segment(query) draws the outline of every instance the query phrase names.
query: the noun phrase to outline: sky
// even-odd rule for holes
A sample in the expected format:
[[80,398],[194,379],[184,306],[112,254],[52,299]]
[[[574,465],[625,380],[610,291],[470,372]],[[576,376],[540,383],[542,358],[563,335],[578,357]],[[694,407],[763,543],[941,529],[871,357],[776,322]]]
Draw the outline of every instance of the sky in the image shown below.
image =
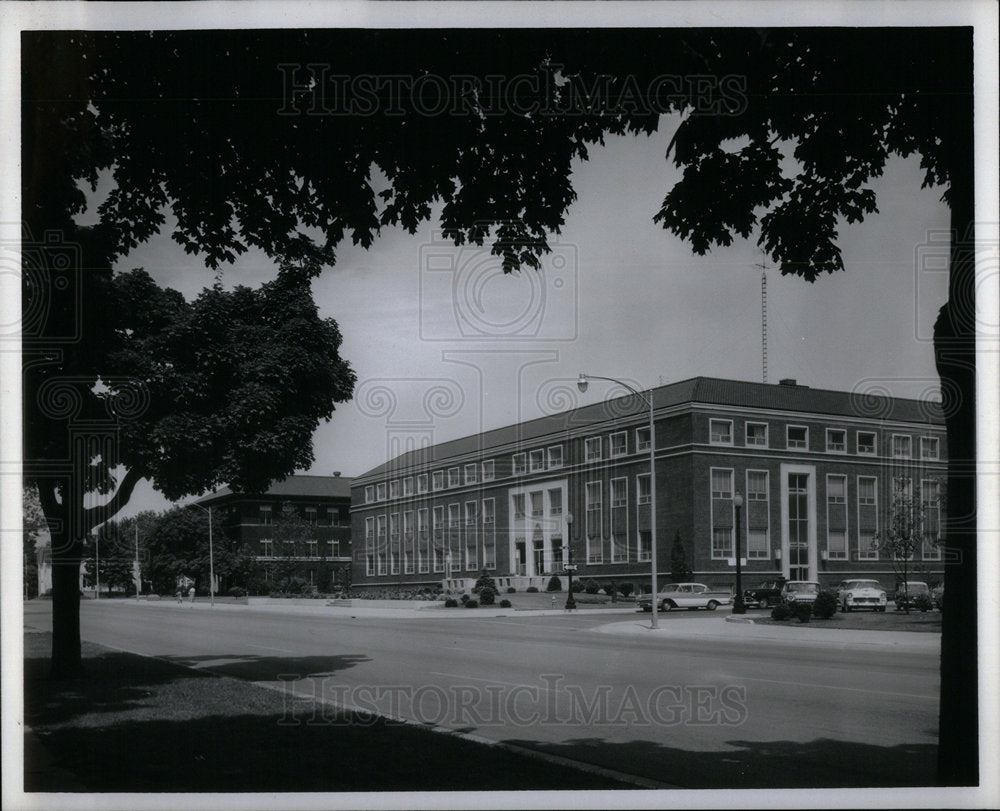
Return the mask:
[[[356,476],[415,444],[438,442],[594,402],[615,393],[614,387],[594,385],[582,396],[574,384],[579,372],[621,379],[641,389],[700,375],[762,381],[761,255],[754,236],[702,256],[651,220],[678,174],[664,156],[677,121],[664,116],[654,136],[614,136],[573,167],[572,181],[578,196],[541,270],[504,276],[487,248],[456,247],[436,236],[437,213],[415,234],[388,228],[369,250],[343,244],[336,263],[312,284],[321,315],[336,319],[344,336],[341,352],[358,374],[354,401],[338,405],[331,422],[321,424],[314,436],[315,463],[307,474]],[[884,176],[874,181],[880,211],[861,224],[842,225],[840,242],[847,271],[821,277],[813,283],[768,270],[768,383],[787,377],[809,386],[934,399],[940,390],[930,341],[933,321],[946,296],[945,251],[933,239],[949,226],[940,188],[923,189],[918,159],[891,159]],[[214,273],[169,239],[170,221],[160,234],[117,262],[119,271],[143,266],[160,284],[178,289],[189,298],[214,280]],[[223,286],[256,285],[274,276],[276,265],[263,254],[252,250],[222,271]],[[169,506],[147,483],[142,483],[121,515]]]

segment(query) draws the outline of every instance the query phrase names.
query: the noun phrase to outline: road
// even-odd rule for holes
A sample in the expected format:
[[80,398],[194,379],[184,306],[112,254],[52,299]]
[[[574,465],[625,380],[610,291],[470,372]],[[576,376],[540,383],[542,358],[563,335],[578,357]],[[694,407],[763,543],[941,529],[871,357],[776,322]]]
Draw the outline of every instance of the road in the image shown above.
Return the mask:
[[[939,678],[937,655],[932,646],[899,648],[845,644],[844,631],[825,631],[830,643],[698,635],[697,630],[721,619],[681,612],[661,617],[662,630],[641,635],[608,632],[640,619],[626,615],[509,616],[448,619],[351,617],[187,605],[84,601],[81,612],[82,638],[115,648],[157,657],[286,690],[289,723],[325,723],[336,716],[310,716],[294,696],[314,697],[524,746],[678,787],[820,787],[925,785],[933,778],[936,753]],[[47,630],[51,621],[45,603],[25,606],[25,626]]]

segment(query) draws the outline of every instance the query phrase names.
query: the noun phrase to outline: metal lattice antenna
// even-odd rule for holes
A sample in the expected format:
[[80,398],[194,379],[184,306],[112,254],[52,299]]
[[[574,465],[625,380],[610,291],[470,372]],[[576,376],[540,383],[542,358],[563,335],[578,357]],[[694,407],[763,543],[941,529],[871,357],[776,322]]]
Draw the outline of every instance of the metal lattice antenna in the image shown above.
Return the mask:
[[761,284],[761,319],[762,341],[762,370],[763,382],[767,384],[767,312],[766,255],[763,255],[761,263],[754,263],[754,266],[762,269]]

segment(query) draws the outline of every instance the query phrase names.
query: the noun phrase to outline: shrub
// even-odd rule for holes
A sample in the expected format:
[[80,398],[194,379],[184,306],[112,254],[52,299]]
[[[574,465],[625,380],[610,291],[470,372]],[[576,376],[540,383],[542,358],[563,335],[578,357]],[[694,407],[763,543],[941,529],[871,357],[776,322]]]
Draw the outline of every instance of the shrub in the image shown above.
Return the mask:
[[454,608],[458,606],[458,601],[452,598],[447,598],[444,604],[445,608]]
[[558,576],[554,575],[550,578],[545,591],[549,592],[554,592],[561,591],[561,582]]
[[933,608],[933,603],[929,595],[924,593],[918,593],[914,599],[914,608],[921,611],[927,611]]
[[470,595],[463,593],[460,598],[460,599],[463,604],[467,603],[470,599]]
[[506,599],[502,599],[499,604],[500,609],[501,608],[508,608],[512,607],[510,600]]
[[516,588],[512,586],[511,586],[507,588],[506,593],[511,594],[516,593]]
[[247,590],[243,588],[238,586],[234,586],[227,591],[227,595],[231,597],[240,598],[247,596]]
[[824,619],[829,619],[836,613],[837,607],[837,598],[834,592],[828,591],[821,591],[814,602],[812,612],[817,618]]
[[810,602],[802,601],[795,604],[792,610],[795,616],[800,623],[808,623],[813,611],[813,606]]
[[497,591],[497,587],[495,581],[484,569],[481,575],[478,579],[473,589],[473,593],[480,593],[485,588],[491,588],[495,594]]
[[585,587],[585,592],[588,594],[595,595],[599,593],[600,587],[598,583],[594,580],[587,580]]
[[628,598],[632,592],[634,588],[633,583],[627,582],[621,584],[619,588],[620,593],[623,598]]
[[476,608],[479,606],[479,602],[475,599],[469,599],[464,602],[465,608]]
[[493,588],[486,586],[481,588],[479,595],[479,602],[483,605],[493,605],[495,601],[496,592]]
[[534,586],[530,586],[526,588],[526,593],[538,593],[538,588]]
[[773,608],[771,614],[772,619],[779,621],[785,621],[791,618],[791,611],[789,607],[784,604],[779,604]]
[[573,593],[579,593],[584,590],[584,586],[583,582],[577,579],[573,581],[571,589]]

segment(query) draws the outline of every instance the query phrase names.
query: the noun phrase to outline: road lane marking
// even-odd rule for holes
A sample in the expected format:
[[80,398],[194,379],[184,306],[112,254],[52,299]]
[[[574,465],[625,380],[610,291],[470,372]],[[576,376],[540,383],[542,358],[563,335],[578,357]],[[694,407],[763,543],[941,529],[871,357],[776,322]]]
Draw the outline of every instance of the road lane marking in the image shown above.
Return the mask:
[[[456,678],[465,680],[478,681],[489,683],[521,688],[536,689],[551,689],[547,684],[533,684],[515,683],[493,678],[486,678],[467,675],[443,672],[431,671],[429,675],[439,675],[452,678]],[[566,692],[565,688],[555,686],[556,691]]]
[[848,687],[836,685],[823,685],[812,682],[807,683],[794,681],[759,678],[743,676],[727,676],[726,678],[734,680],[753,681],[808,688],[812,690],[819,689],[828,689],[884,695],[894,697],[916,698],[930,700],[937,700],[941,697],[937,695],[916,694],[860,688]]

